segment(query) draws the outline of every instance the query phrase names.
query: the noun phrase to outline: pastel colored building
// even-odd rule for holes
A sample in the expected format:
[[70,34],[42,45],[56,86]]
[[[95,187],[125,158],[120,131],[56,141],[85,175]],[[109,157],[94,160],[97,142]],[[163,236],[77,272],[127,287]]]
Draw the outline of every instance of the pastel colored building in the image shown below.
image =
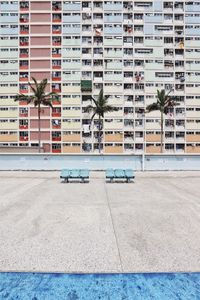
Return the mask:
[[60,153],[83,153],[98,152],[98,124],[96,119],[90,125],[90,116],[85,111],[86,106],[91,103],[90,96],[96,97],[103,86],[105,95],[111,95],[108,102],[119,109],[106,115],[104,119],[104,127],[101,141],[102,153],[160,153],[160,118],[159,111],[144,115],[145,106],[156,101],[156,89],[173,90],[172,94],[179,103],[165,118],[164,131],[164,143],[165,153],[200,153],[200,1],[159,1],[155,0],[115,1],[65,1],[33,0],[31,1],[0,1],[0,147],[21,147],[22,151],[27,147],[38,147],[38,131],[37,108],[13,101],[15,95],[20,92],[28,95],[30,91],[28,84],[32,76],[40,80],[47,78],[49,82],[48,91],[56,91],[60,96],[60,101],[54,101],[52,110],[46,107],[42,108],[41,125],[42,146],[45,152]]

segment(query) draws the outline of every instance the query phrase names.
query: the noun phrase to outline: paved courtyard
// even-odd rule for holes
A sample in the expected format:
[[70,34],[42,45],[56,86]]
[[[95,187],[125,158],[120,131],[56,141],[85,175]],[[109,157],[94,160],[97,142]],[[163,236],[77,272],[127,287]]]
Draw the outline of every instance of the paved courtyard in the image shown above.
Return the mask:
[[137,173],[135,183],[105,183],[104,172],[92,172],[90,183],[85,184],[77,183],[64,184],[59,181],[59,172],[0,172],[0,271],[85,272],[141,272],[200,271],[200,172],[167,172]]

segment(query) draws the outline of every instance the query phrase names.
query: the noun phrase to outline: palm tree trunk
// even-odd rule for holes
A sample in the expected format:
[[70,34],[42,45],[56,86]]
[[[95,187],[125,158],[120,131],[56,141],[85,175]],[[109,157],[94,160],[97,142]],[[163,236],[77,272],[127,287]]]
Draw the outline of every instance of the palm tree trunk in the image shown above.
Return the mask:
[[163,153],[163,147],[164,145],[163,146],[164,142],[163,140],[164,136],[164,122],[163,113],[161,110],[161,153]]
[[41,151],[41,118],[40,117],[41,113],[40,104],[38,106],[38,146],[39,144],[38,149],[39,154]]
[[99,114],[99,122],[98,120],[99,126],[98,137],[98,141],[99,153],[101,153],[101,117]]

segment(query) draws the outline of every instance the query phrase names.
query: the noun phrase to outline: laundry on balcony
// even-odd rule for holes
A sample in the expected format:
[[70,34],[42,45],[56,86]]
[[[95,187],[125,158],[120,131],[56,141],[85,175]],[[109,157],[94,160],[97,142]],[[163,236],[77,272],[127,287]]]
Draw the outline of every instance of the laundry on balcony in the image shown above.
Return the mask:
[[57,2],[53,1],[52,6],[52,8],[54,11],[61,10],[61,4]]
[[99,36],[102,34],[102,30],[99,28],[95,28],[95,34]]
[[27,22],[29,21],[29,17],[27,13],[26,15],[20,15],[20,22],[24,22],[22,23]]
[[90,133],[90,124],[84,124],[83,127],[83,132],[86,133]]
[[179,44],[180,48],[183,49],[184,47],[184,42],[182,40]]
[[131,25],[128,25],[124,27],[124,31],[128,33],[132,33],[133,31],[133,29]]
[[135,78],[137,82],[142,80],[143,78],[144,80],[144,75],[139,72],[135,72]]

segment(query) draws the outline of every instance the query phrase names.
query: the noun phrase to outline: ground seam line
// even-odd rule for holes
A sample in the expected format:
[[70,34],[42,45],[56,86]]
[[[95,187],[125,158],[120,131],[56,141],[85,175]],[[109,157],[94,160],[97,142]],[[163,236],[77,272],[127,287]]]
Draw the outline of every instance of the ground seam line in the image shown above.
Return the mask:
[[123,266],[121,256],[118,242],[117,235],[115,229],[114,222],[112,214],[110,205],[109,200],[108,194],[106,186],[106,183],[104,182],[105,191],[106,195],[107,202],[109,210],[109,212],[111,220],[114,233],[116,243],[118,252],[119,260],[120,262],[121,270],[123,273]]

